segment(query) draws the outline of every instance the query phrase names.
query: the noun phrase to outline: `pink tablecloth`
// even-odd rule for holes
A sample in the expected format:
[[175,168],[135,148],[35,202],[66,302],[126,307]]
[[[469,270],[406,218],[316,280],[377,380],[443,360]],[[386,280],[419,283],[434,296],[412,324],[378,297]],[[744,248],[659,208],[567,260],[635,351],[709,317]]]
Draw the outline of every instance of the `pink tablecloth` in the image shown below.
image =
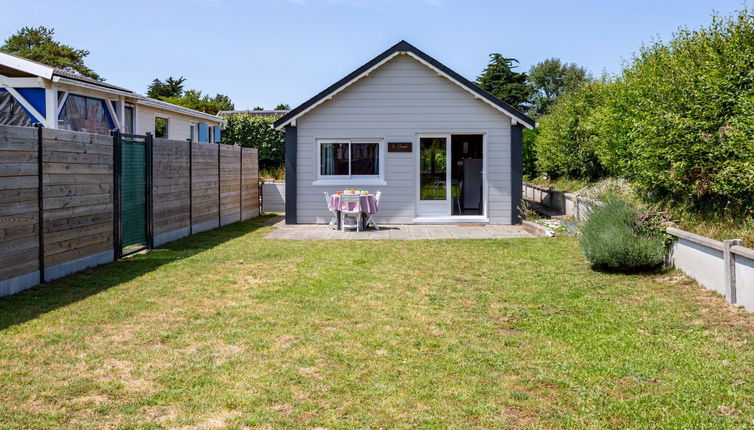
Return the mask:
[[[360,211],[369,214],[373,214],[378,212],[378,206],[376,196],[372,194],[367,195],[360,195]],[[330,205],[336,210],[341,210],[341,200],[339,194],[332,194],[330,197]],[[356,203],[354,202],[349,202],[347,210],[354,210]]]

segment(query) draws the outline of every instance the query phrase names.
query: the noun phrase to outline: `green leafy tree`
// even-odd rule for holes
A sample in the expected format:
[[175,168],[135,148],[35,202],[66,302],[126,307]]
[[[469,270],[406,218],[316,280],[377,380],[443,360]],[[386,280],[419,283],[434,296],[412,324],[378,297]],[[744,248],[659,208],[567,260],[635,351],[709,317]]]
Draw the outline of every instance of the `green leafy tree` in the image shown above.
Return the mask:
[[23,27],[13,35],[6,39],[0,49],[15,55],[39,62],[52,67],[58,68],[98,80],[103,80],[98,74],[84,64],[84,59],[91,53],[87,50],[74,48],[54,40],[54,29],[41,26],[39,27]]
[[183,76],[176,78],[169,76],[164,82],[159,79],[154,79],[147,89],[147,95],[148,97],[161,100],[170,97],[180,97],[183,93],[184,90],[183,85],[186,80]]
[[280,117],[274,116],[261,117],[244,114],[235,114],[225,117],[227,122],[221,138],[223,143],[236,144],[246,147],[258,148],[259,152],[259,158],[260,168],[265,169],[278,168],[284,164],[285,149],[284,132],[272,129],[272,123]]
[[232,101],[228,96],[221,94],[217,94],[213,97],[198,90],[184,90],[184,83],[186,80],[183,76],[176,78],[170,76],[164,82],[156,78],[148,87],[147,96],[170,103],[203,112],[212,114],[216,114],[220,111],[231,110],[235,109]]
[[252,109],[254,111],[260,111],[264,110],[264,108],[259,106],[257,106]]
[[560,96],[570,91],[574,91],[590,80],[590,77],[586,69],[573,63],[562,63],[560,59],[554,58],[550,58],[532,66],[528,74],[528,82],[532,92],[531,106],[528,111],[529,115],[533,117],[539,117],[546,113],[549,106]]
[[477,84],[483,89],[514,107],[520,110],[525,110],[531,95],[531,89],[527,82],[527,77],[525,73],[516,72],[512,69],[518,67],[518,60],[511,58],[507,58],[498,53],[494,53],[490,55],[491,60],[480,76],[477,77]]
[[180,96],[162,98],[163,101],[199,111],[217,115],[218,111],[234,110],[234,105],[229,97],[221,94],[218,94],[213,97],[209,95],[203,95],[201,91],[197,90],[187,90]]
[[278,104],[275,108],[275,110],[290,110],[291,108],[292,107],[288,104]]

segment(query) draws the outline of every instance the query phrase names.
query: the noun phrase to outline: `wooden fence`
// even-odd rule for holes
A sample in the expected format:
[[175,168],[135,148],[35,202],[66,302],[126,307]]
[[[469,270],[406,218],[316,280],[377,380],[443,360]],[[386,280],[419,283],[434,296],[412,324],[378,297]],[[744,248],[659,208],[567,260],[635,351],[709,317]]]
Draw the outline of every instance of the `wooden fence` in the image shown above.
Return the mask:
[[[0,296],[16,293],[44,281],[49,281],[86,268],[112,261],[116,255],[114,239],[114,137],[61,130],[0,126]],[[188,235],[259,215],[257,150],[235,146],[155,139],[152,148],[152,218],[153,244],[157,246]]]

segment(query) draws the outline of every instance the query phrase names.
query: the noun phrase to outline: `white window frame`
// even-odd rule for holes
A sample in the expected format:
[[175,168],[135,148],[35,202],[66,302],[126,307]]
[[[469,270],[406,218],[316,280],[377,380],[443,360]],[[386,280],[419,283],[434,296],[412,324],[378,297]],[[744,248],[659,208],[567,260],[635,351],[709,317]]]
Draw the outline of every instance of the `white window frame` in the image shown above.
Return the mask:
[[[315,155],[314,159],[315,179],[312,185],[387,185],[384,177],[385,173],[386,155],[386,147],[384,138],[354,138],[350,139],[318,138],[315,141]],[[328,143],[347,143],[349,146],[349,175],[321,175],[321,146]],[[350,175],[352,153],[350,145],[360,143],[374,143],[378,144],[378,155],[379,159],[377,175]]]

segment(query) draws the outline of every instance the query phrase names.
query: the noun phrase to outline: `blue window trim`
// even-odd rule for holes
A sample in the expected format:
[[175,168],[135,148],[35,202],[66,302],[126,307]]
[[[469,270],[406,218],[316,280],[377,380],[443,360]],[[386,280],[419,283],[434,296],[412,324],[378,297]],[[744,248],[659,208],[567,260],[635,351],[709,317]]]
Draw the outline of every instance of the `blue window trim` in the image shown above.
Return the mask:
[[209,129],[208,124],[200,122],[197,124],[198,128],[198,132],[197,141],[199,142],[208,143],[209,141]]

